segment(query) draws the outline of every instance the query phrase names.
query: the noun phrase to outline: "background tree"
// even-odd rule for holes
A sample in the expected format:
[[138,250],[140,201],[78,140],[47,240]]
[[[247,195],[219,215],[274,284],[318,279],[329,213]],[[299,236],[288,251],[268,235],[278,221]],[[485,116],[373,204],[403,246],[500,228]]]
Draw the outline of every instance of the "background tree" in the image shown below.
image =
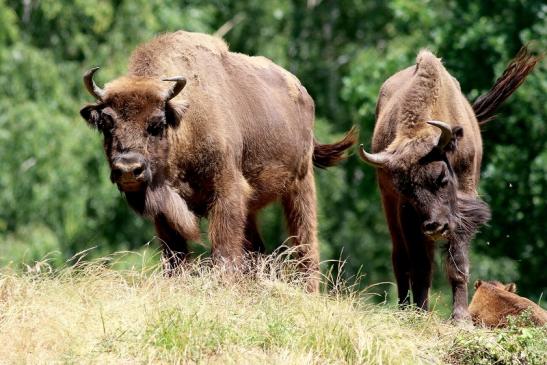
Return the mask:
[[[101,137],[85,127],[77,112],[90,99],[82,86],[81,74],[94,65],[102,66],[98,81],[111,79],[125,72],[128,54],[136,45],[162,32],[183,29],[224,35],[232,50],[253,55],[264,55],[297,75],[317,102],[317,136],[323,142],[333,141],[352,125],[360,125],[361,141],[369,145],[374,123],[374,108],[381,83],[396,71],[412,64],[420,48],[428,47],[439,55],[471,101],[487,89],[522,45],[528,42],[537,53],[545,50],[547,35],[547,8],[543,1],[510,0],[488,1],[393,0],[388,2],[371,0],[239,1],[52,0],[30,1],[0,0],[0,257],[1,264],[31,262],[57,250],[51,261],[58,265],[78,251],[96,246],[93,256],[126,249],[138,250],[154,236],[149,224],[132,213],[108,179],[108,168],[101,150]],[[547,261],[545,222],[547,218],[547,190],[546,107],[547,81],[544,62],[500,111],[500,117],[483,128],[485,150],[481,192],[493,210],[493,220],[473,242],[472,277],[517,281],[523,294],[538,298],[547,288],[544,266]],[[392,280],[389,237],[381,209],[374,171],[352,157],[339,168],[317,172],[322,259],[347,259],[345,274],[366,273],[364,285]],[[263,233],[271,249],[286,239],[278,207],[272,207],[261,216]]]

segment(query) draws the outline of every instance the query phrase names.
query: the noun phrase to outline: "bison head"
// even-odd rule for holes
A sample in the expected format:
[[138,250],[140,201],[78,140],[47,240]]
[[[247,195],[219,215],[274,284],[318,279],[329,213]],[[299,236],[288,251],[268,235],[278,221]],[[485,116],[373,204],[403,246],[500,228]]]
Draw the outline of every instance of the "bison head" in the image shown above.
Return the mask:
[[489,281],[477,280],[474,284],[474,288],[477,289],[483,284],[486,283],[495,287],[501,290],[507,291],[512,293],[516,293],[517,289],[516,285],[517,284],[513,283],[504,284],[498,281]]
[[[169,148],[168,139],[169,129],[177,128],[187,107],[186,102],[171,100],[181,92],[187,81],[181,76],[160,80],[144,77],[129,76],[120,78],[106,85],[105,90],[98,87],[93,80],[93,75],[99,67],[87,71],[84,75],[84,83],[89,93],[98,100],[95,104],[87,105],[80,110],[81,116],[94,128],[98,129],[104,135],[104,149],[111,168],[111,179],[122,192],[139,192],[165,178],[168,167],[166,162]],[[174,85],[167,87],[165,81],[174,82]]]
[[367,153],[361,144],[360,156],[363,161],[380,169],[388,178],[394,187],[403,198],[404,202],[410,204],[419,217],[423,234],[433,239],[447,239],[454,233],[460,233],[473,234],[477,227],[488,219],[489,214],[485,203],[479,200],[465,197],[458,193],[458,179],[447,156],[456,150],[458,142],[463,137],[463,129],[459,127],[451,128],[447,123],[429,120],[428,124],[441,131],[440,135],[427,125],[417,134],[410,137],[396,138],[394,142],[384,151],[374,154]]

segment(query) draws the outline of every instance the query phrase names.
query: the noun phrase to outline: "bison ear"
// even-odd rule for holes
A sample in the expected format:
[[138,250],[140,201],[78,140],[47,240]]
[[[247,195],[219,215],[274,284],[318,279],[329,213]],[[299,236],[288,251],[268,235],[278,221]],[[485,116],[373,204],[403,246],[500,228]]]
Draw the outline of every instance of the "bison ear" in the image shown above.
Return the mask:
[[477,280],[476,282],[475,280],[474,286],[475,290],[479,288],[482,284],[483,283],[482,280]]
[[176,128],[180,125],[181,120],[186,112],[188,108],[188,103],[184,101],[167,101],[165,108],[165,116],[167,124],[171,127]]
[[516,284],[514,283],[510,283],[505,285],[505,289],[509,292],[516,293]]
[[80,114],[84,120],[86,120],[91,127],[96,128],[97,128],[100,118],[99,105],[95,104],[89,104],[85,106],[80,110]]
[[444,150],[446,152],[453,152],[457,149],[458,143],[463,137],[464,131],[463,133],[463,128],[459,126],[456,126],[452,128],[452,134],[451,139],[445,147]]
[[456,126],[452,128],[453,139],[454,137],[456,140],[460,140],[463,136],[463,128],[459,126]]

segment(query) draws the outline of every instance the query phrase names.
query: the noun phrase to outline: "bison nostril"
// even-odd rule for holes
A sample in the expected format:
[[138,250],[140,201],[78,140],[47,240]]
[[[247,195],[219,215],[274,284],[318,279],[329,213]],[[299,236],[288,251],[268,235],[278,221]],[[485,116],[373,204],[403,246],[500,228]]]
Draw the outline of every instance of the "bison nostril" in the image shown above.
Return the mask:
[[427,222],[426,221],[423,225],[423,231],[426,232],[435,232],[438,228],[440,225],[439,223],[431,221]]
[[133,171],[133,175],[136,177],[140,176],[143,172],[145,167],[141,166],[136,168]]

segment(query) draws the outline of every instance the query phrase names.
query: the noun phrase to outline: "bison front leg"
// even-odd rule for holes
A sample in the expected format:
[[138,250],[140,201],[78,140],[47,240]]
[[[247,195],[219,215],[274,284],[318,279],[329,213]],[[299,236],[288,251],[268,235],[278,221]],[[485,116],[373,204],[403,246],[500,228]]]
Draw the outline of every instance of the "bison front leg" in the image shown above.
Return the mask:
[[162,258],[164,271],[165,275],[170,276],[174,274],[179,266],[187,260],[189,253],[188,254],[187,240],[171,227],[163,215],[160,215],[154,220],[156,231],[162,247]]
[[397,284],[398,300],[399,306],[403,308],[410,304],[410,284],[410,261],[403,237],[402,229],[399,221],[398,204],[398,199],[388,192],[387,189],[380,187],[384,211],[392,240],[392,264]]
[[452,286],[453,300],[453,305],[452,318],[455,320],[470,320],[470,316],[468,310],[468,299],[467,286],[469,278],[469,270],[468,247],[467,242],[455,240],[449,240],[447,247],[446,260],[446,268],[449,280]]
[[401,242],[397,242],[393,241],[392,260],[392,264],[396,278],[398,298],[398,303],[401,308],[407,307],[410,303],[409,282],[409,275],[410,271],[409,264],[409,259],[408,255],[404,246]]
[[305,273],[307,281],[306,289],[310,292],[317,292],[319,289],[319,253],[317,235],[317,227],[315,186],[313,173],[310,169],[305,177],[301,180],[295,181],[289,190],[282,198],[282,202],[289,232],[293,245],[297,251],[298,258],[300,261],[301,270]]
[[242,176],[232,181],[226,181],[221,184],[221,189],[217,192],[217,196],[212,205],[209,215],[209,235],[212,247],[212,252],[213,260],[217,263],[226,266],[227,269],[234,270],[240,267],[242,263],[244,243],[244,236],[247,213],[247,202],[250,191],[250,187]]

